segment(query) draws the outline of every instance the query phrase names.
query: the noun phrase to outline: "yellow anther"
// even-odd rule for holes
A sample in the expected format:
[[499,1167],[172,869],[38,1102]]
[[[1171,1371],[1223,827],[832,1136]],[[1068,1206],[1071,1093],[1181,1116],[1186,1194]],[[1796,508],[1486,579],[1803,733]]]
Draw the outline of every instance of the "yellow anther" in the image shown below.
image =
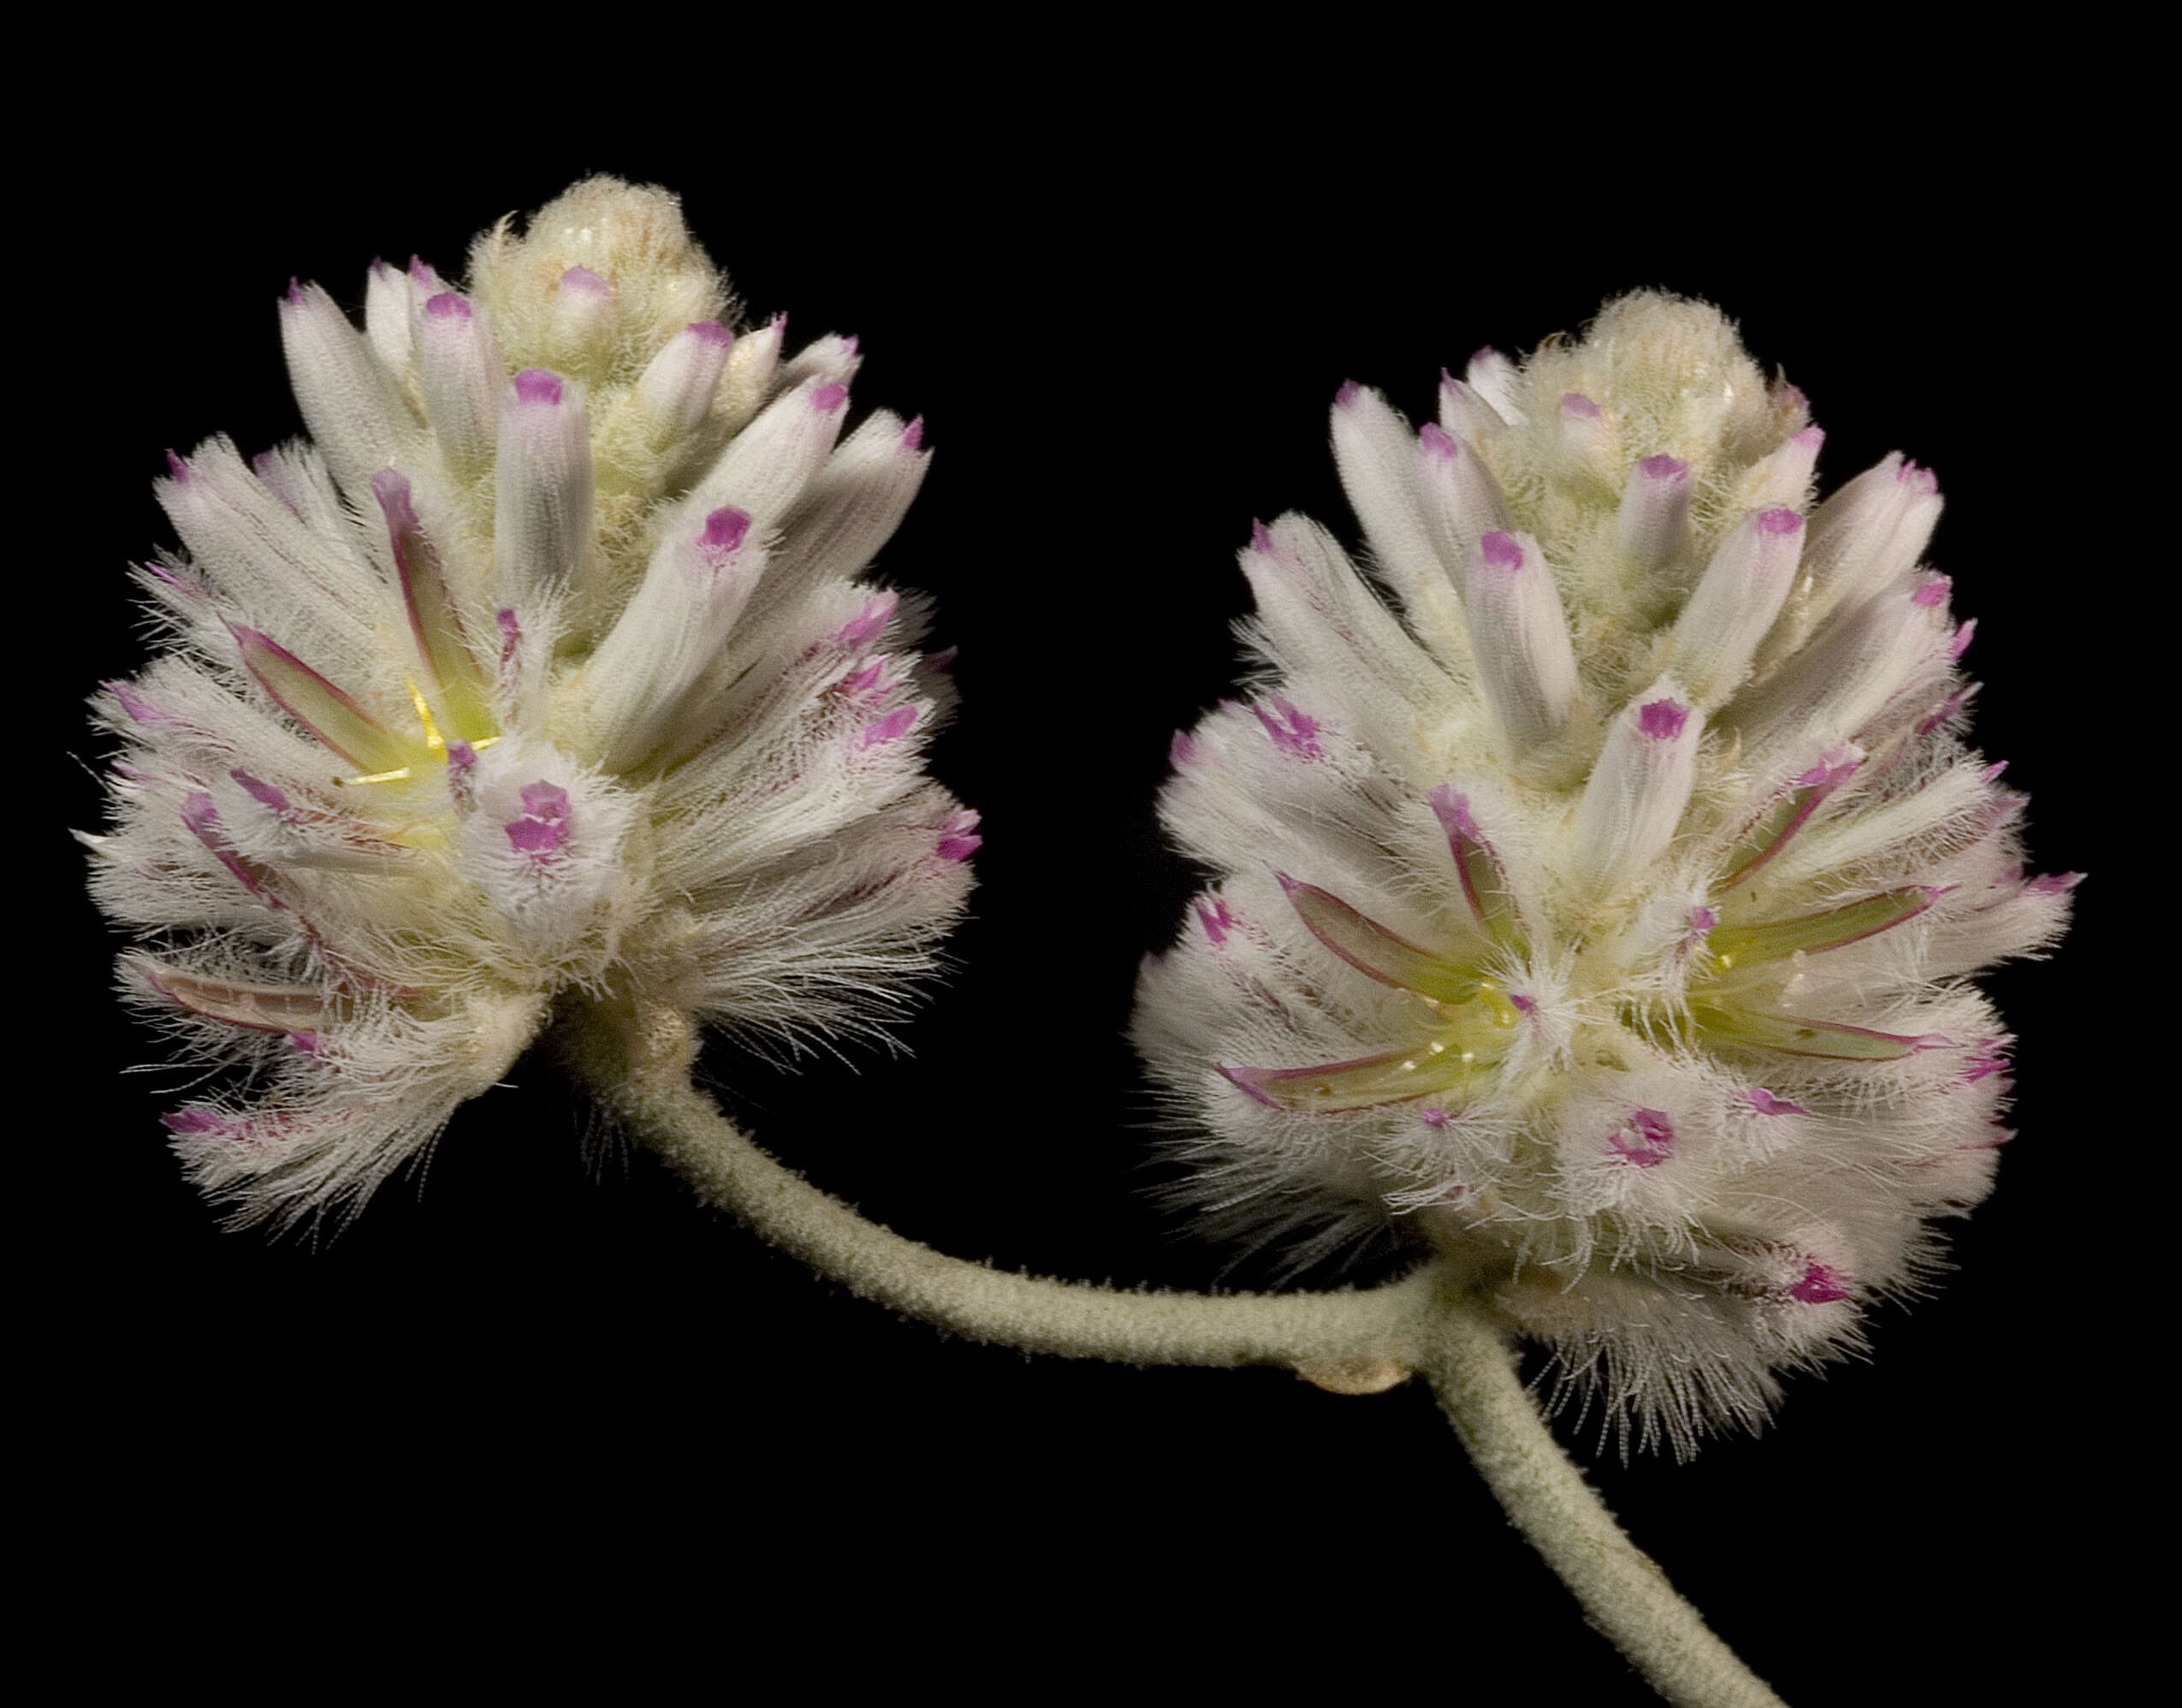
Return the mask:
[[426,701],[413,678],[406,678],[406,682],[412,697],[413,707],[423,728],[427,744],[435,756],[444,757],[447,744],[436,726]]
[[1486,1005],[1495,1023],[1501,1028],[1509,1028],[1518,1023],[1521,1017],[1520,1012],[1497,984],[1491,981],[1480,981],[1479,993],[1479,999]]

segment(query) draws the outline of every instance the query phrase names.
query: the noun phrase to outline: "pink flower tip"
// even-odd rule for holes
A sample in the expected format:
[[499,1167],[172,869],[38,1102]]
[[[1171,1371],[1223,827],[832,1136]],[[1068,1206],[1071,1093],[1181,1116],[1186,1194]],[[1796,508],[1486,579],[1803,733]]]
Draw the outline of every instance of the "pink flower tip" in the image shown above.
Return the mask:
[[1788,1290],[1790,1297],[1800,1302],[1815,1304],[1837,1302],[1847,1297],[1849,1290],[1843,1277],[1830,1266],[1814,1260],[1808,1264],[1802,1276]]
[[2030,893],[2046,896],[2063,894],[2073,891],[2084,880],[2087,875],[2080,870],[2047,875],[2032,879],[2025,887]]
[[1906,460],[1897,471],[1897,480],[1927,495],[1936,495],[1939,489],[1936,473],[1928,468],[1922,467],[1912,460]]
[[1637,466],[1640,472],[1651,481],[1677,483],[1686,480],[1689,472],[1689,464],[1670,455],[1658,454],[1642,459]]
[[718,320],[706,320],[690,323],[685,329],[685,333],[697,341],[724,348],[732,346],[733,335]]
[[1934,576],[1923,582],[1912,593],[1912,602],[1922,608],[1931,608],[1943,605],[1947,601],[1951,586],[1951,578],[1942,574]]
[[522,371],[515,376],[513,383],[515,397],[520,401],[533,404],[558,405],[563,401],[563,383],[560,376],[548,370],[532,368]]
[[916,721],[918,709],[913,703],[897,708],[865,727],[857,744],[866,750],[898,738],[908,732]]
[[430,298],[424,305],[424,312],[428,317],[436,319],[454,319],[466,321],[471,317],[471,305],[460,294],[450,291],[440,293]]
[[1805,1114],[1809,1112],[1805,1106],[1778,1096],[1763,1087],[1751,1087],[1745,1094],[1752,1107],[1760,1115],[1775,1116],[1788,1114]]
[[920,415],[911,419],[905,427],[901,436],[901,442],[904,447],[912,449],[920,448],[924,431],[924,418]]
[[590,270],[578,266],[566,270],[559,279],[557,288],[591,295],[604,295],[611,293],[612,288],[608,281]]
[[1346,380],[1337,388],[1335,398],[1336,407],[1346,408],[1353,405],[1361,390],[1359,383],[1352,380]]
[[940,827],[940,838],[934,849],[938,857],[944,861],[956,863],[966,861],[981,846],[983,839],[977,833],[981,816],[974,810],[965,810],[952,815]]
[[1678,738],[1683,732],[1690,711],[1689,707],[1669,698],[1663,698],[1645,703],[1638,711],[1637,726],[1639,732],[1648,738],[1664,741]]
[[1442,460],[1451,460],[1458,454],[1458,442],[1437,423],[1426,423],[1420,430],[1419,438],[1421,447]]
[[1524,559],[1524,549],[1520,541],[1509,532],[1493,531],[1484,533],[1479,543],[1481,555],[1486,565],[1511,571],[1521,568]]
[[1199,754],[1195,743],[1187,732],[1177,731],[1171,740],[1169,756],[1171,765],[1178,768],[1196,762]]
[[898,596],[889,590],[868,601],[856,616],[837,631],[833,638],[834,643],[845,648],[859,645],[878,635],[892,619],[898,602]]
[[722,554],[737,550],[745,540],[752,519],[749,513],[729,505],[714,510],[707,516],[700,541],[701,547],[708,552]]
[[1959,626],[1947,649],[1947,655],[1950,661],[1959,660],[1966,651],[1976,633],[1978,620],[1973,618],[1966,620]]
[[405,523],[413,525],[416,521],[410,483],[406,477],[393,468],[385,468],[372,476],[370,488],[390,521],[399,525]]
[[1268,526],[1261,521],[1254,519],[1251,525],[1250,549],[1260,554],[1271,555],[1274,550],[1274,543]]
[[1620,1161],[1639,1167],[1656,1166],[1672,1157],[1675,1136],[1671,1119],[1665,1112],[1639,1107],[1632,1111],[1627,1121],[1608,1138],[1608,1152]]
[[839,407],[846,399],[849,388],[844,384],[834,381],[820,387],[811,394],[811,403],[814,409],[821,413],[829,413]]
[[1803,519],[1794,509],[1786,507],[1776,507],[1758,513],[1755,524],[1761,532],[1776,536],[1785,536],[1798,532],[1803,526]]
[[1439,1108],[1426,1108],[1420,1111],[1420,1118],[1423,1124],[1436,1129],[1444,1127],[1450,1118],[1448,1112]]
[[1581,393],[1569,392],[1562,396],[1560,406],[1564,415],[1584,419],[1598,419],[1602,418],[1603,411],[1597,403]]
[[187,482],[190,477],[191,471],[187,462],[170,448],[163,454],[169,477],[178,483]]
[[301,306],[305,299],[305,292],[297,278],[292,276],[285,292],[285,302],[291,306]]

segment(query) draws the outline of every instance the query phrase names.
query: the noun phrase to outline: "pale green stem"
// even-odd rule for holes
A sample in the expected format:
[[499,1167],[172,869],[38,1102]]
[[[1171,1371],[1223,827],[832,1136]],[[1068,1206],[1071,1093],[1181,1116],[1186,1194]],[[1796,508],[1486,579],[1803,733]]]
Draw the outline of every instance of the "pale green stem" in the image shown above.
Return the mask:
[[562,1035],[573,1064],[598,1096],[706,1199],[728,1211],[763,1237],[862,1296],[971,1339],[1032,1351],[1139,1364],[1290,1366],[1324,1386],[1359,1392],[1394,1385],[1417,1366],[1435,1304],[1436,1278],[1429,1270],[1374,1290],[1272,1295],[1122,1291],[1092,1284],[1037,1278],[946,1255],[878,1225],[803,1179],[755,1145],[686,1081],[686,1051],[671,1018],[654,1011],[644,1017],[656,1035],[646,1038],[598,1011]]
[[1622,1532],[1551,1436],[1494,1328],[1441,1264],[1372,1290],[1235,1296],[1122,1290],[1015,1274],[946,1255],[873,1223],[760,1150],[687,1080],[695,1042],[684,1022],[663,1009],[600,1007],[560,1033],[569,1059],[601,1100],[698,1191],[768,1240],[862,1296],[971,1339],[1035,1351],[1138,1364],[1281,1364],[1337,1392],[1376,1392],[1424,1369],[1479,1469],[1514,1521],[1579,1598],[1592,1622],[1666,1698],[1685,1708],[1782,1708],[1779,1699],[1745,1668]]
[[1684,1708],[1782,1708],[1781,1699],[1743,1664],[1672,1586],[1661,1569],[1628,1539],[1580,1471],[1557,1444],[1516,1370],[1514,1355],[1491,1324],[1474,1311],[1456,1308],[1438,1320],[1422,1367],[1475,1466],[1514,1522],[1580,1602],[1590,1619],[1663,1697]]

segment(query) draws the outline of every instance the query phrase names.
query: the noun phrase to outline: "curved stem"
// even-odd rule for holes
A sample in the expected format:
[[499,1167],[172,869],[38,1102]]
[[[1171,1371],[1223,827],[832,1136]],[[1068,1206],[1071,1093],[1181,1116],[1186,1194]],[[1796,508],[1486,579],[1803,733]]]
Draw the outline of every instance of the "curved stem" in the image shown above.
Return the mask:
[[772,1242],[860,1296],[969,1338],[1032,1351],[1141,1364],[1235,1365],[1261,1362],[1287,1365],[1320,1385],[1344,1391],[1373,1391],[1405,1379],[1421,1356],[1438,1279],[1430,1268],[1390,1284],[1364,1291],[1222,1296],[1118,1289],[1034,1278],[946,1255],[869,1220],[760,1149],[687,1082],[692,1041],[680,1020],[662,1009],[620,1011],[601,1006],[562,1032],[564,1048],[596,1095],[700,1192]]
[[1658,1565],[1637,1548],[1556,1442],[1518,1374],[1512,1353],[1481,1314],[1457,1307],[1438,1320],[1422,1367],[1474,1464],[1514,1522],[1579,1599],[1591,1620],[1663,1697],[1684,1708],[1782,1708],[1781,1699],[1707,1628],[1698,1610],[1676,1592]]

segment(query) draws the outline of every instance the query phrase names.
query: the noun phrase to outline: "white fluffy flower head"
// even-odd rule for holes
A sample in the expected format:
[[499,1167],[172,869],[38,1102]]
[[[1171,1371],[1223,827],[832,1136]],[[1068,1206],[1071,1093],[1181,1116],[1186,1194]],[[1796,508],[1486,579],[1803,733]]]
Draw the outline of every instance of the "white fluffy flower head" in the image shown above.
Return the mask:
[[91,842],[101,904],[157,940],[123,960],[124,990],[247,1079],[165,1118],[193,1173],[249,1219],[348,1207],[430,1142],[457,1104],[495,1083],[565,997],[643,1000],[797,1045],[881,1019],[901,1002],[962,906],[976,821],[922,774],[923,739],[951,700],[942,661],[917,655],[918,609],[859,578],[912,501],[927,462],[919,426],[879,411],[845,434],[855,341],[829,336],[784,359],[782,322],[736,334],[726,291],[666,193],[599,178],[577,185],[516,233],[507,221],[477,241],[462,290],[421,263],[371,270],[361,334],[323,289],[293,287],[280,311],[289,371],[311,439],[247,461],[224,439],[175,459],[158,495],[187,549],[140,572],[172,643],[138,679],[109,684],[97,707],[128,746],[112,779],[116,827]]
[[1819,433],[1794,387],[1766,383],[1722,317],[1705,305],[1645,293],[1610,304],[1580,341],[1550,341],[1521,365],[1487,350],[1442,386],[1440,418],[1415,433],[1375,392],[1344,386],[1333,408],[1333,447],[1386,599],[1321,528],[1297,516],[1259,529],[1241,560],[1258,602],[1247,637],[1266,666],[1254,693],[1177,740],[1166,822],[1217,879],[1178,947],[1146,970],[1137,1035],[1201,1165],[1187,1189],[1217,1224],[1279,1234],[1305,1259],[1391,1220],[1465,1266],[1509,1327],[1553,1348],[1564,1373],[1592,1383],[1619,1425],[1685,1450],[1705,1426],[1763,1417],[1781,1371],[1855,1347],[1865,1305],[1913,1286],[1934,1260],[1929,1219],[1966,1210],[1990,1187],[2012,1042],[1969,974],[2057,939],[2074,879],[2023,875],[2016,797],[1963,741],[1968,626],[1950,615],[1950,582],[1922,562],[1942,502],[1931,472],[1894,455],[1812,504]]

